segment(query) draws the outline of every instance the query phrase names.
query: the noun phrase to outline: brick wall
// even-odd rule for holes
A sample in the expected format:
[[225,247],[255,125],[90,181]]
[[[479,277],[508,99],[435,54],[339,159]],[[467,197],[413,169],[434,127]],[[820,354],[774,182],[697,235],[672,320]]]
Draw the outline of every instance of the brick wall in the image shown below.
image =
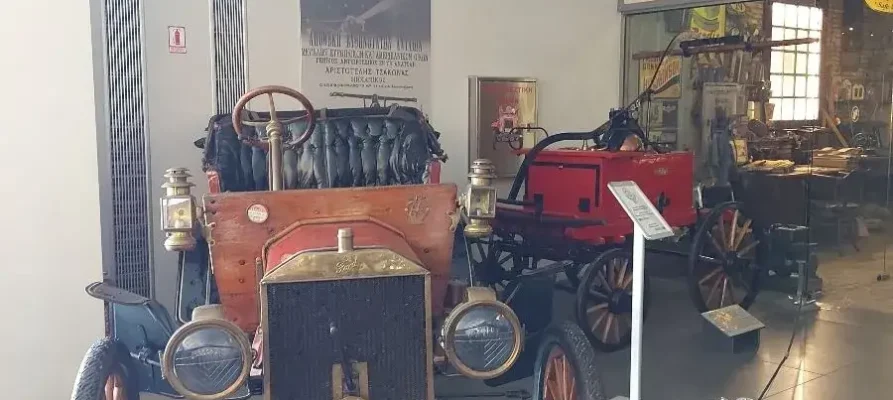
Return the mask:
[[843,34],[844,30],[843,23],[843,0],[828,0],[824,7],[823,35],[822,46],[822,71],[821,89],[822,99],[821,104],[831,115],[835,115],[836,96],[841,80],[841,61]]
[[[862,112],[862,120],[889,121],[891,89],[893,78],[893,51],[889,51],[893,44],[893,15],[874,12],[861,4],[861,0],[824,0],[821,5],[825,13],[822,54],[822,84],[823,106],[833,115],[838,114],[846,119],[853,104],[859,106]],[[843,80],[848,80],[854,84],[862,84],[866,91],[866,100],[861,102],[847,102],[838,96]],[[844,16],[845,2],[854,4],[856,8],[848,10],[854,15]]]

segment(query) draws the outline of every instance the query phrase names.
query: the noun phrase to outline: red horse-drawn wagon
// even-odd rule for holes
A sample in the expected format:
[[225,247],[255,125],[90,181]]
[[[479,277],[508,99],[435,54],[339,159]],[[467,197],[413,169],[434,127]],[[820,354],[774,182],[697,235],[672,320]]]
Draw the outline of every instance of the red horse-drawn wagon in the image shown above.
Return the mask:
[[[467,251],[473,266],[473,280],[499,288],[503,299],[510,304],[515,292],[533,277],[564,272],[576,293],[576,319],[596,347],[609,352],[624,347],[630,342],[632,305],[632,270],[631,249],[632,223],[606,187],[609,182],[631,180],[637,183],[676,232],[676,236],[659,243],[649,243],[649,250],[688,256],[688,280],[694,305],[701,312],[735,304],[747,308],[755,299],[760,271],[757,253],[761,231],[743,212],[741,203],[723,200],[705,208],[701,187],[693,182],[693,158],[690,152],[665,151],[650,143],[629,110],[612,111],[609,123],[593,132],[563,133],[549,136],[528,151],[506,199],[499,199],[491,236],[467,241]],[[596,140],[596,147],[547,148],[557,142]],[[645,270],[645,307],[648,303],[648,276]],[[541,265],[542,260],[556,261],[548,266]],[[728,200],[732,199],[731,190],[725,190]],[[525,189],[523,197],[518,196],[523,185]],[[711,193],[724,190],[712,187]]]

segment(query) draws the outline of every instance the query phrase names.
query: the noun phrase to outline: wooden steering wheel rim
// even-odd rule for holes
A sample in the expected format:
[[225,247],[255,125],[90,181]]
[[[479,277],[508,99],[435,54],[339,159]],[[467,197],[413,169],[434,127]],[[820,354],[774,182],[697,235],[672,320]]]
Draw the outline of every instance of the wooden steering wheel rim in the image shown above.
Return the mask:
[[[296,138],[293,137],[289,144],[295,146],[299,146],[308,140],[316,125],[316,120],[314,108],[308,98],[298,91],[281,85],[268,85],[255,88],[245,93],[238,101],[234,107],[232,114],[232,119],[234,130],[241,139],[247,139],[242,135],[243,126],[241,118],[242,113],[245,107],[252,99],[265,94],[271,95],[275,93],[286,95],[300,102],[307,112],[308,123],[304,132]],[[278,120],[275,110],[271,110],[271,120]]]

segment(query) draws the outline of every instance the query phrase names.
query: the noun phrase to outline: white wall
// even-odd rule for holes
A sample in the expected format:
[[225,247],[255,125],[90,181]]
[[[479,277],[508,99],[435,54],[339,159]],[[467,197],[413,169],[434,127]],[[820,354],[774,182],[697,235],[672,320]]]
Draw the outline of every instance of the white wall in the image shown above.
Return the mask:
[[83,288],[92,281],[101,280],[100,210],[97,156],[97,132],[105,131],[97,119],[93,48],[91,36],[91,9],[98,1],[29,0],[4,2],[0,14],[0,37],[6,38],[0,46],[0,84],[5,94],[0,99],[0,117],[4,123],[0,137],[0,169],[4,177],[0,208],[0,258],[4,259],[0,271],[0,383],[4,397],[35,400],[68,398],[79,363],[89,345],[103,334],[103,316],[102,303],[87,296]]
[[[201,169],[201,151],[192,145],[194,140],[205,135],[204,129],[210,116],[214,113],[213,96],[214,84],[209,1],[153,0],[144,2],[144,17],[147,98],[149,126],[152,199],[158,199],[164,194],[160,186],[164,181],[163,172],[170,167],[188,167],[193,175],[194,193],[199,202],[207,189],[207,181]],[[248,1],[246,9],[247,25],[248,88],[273,84],[300,88],[300,72],[299,9],[297,0],[272,0],[268,1]],[[175,291],[177,287],[177,254],[166,251],[163,247],[164,234],[156,224],[152,229],[154,236],[155,295],[157,299],[173,313],[175,309]],[[168,26],[182,26],[186,28],[187,54],[171,54],[168,50]],[[283,97],[276,97],[279,110],[298,108],[296,104]],[[266,99],[251,104],[253,110],[267,110]],[[159,209],[153,200],[153,224],[160,220]]]
[[[300,90],[301,84],[301,69],[300,12],[298,0],[269,0],[265,1],[247,1],[246,23],[248,68],[248,84],[249,88],[265,85],[282,85]],[[252,104],[252,109],[259,110],[266,106],[265,101]],[[277,107],[277,109],[300,109],[295,102],[290,108]]]
[[[210,116],[214,114],[210,22],[208,1],[152,0],[143,2],[145,39],[144,44],[146,94],[151,180],[150,205],[152,209],[151,220],[154,243],[155,293],[157,299],[173,313],[174,309],[177,271],[177,254],[165,251],[163,247],[164,235],[159,226],[160,216],[158,200],[163,194],[164,170],[174,167],[188,167],[193,176],[192,180],[196,185],[194,193],[199,200],[207,190],[207,182],[201,169],[201,150],[193,146],[193,141],[205,135],[204,129]],[[183,54],[173,54],[168,51],[168,26],[185,26],[187,52]]]
[[430,113],[433,125],[441,134],[441,142],[450,158],[444,167],[443,180],[465,184],[467,171],[468,123],[468,77],[472,75],[533,77],[538,79],[539,124],[551,132],[593,129],[606,120],[609,108],[618,106],[621,50],[621,20],[615,1],[597,0],[432,0],[432,107]]

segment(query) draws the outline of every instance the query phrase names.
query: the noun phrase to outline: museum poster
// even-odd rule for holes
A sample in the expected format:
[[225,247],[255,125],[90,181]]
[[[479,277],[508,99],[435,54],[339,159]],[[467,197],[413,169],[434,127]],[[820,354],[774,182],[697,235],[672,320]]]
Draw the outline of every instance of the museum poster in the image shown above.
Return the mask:
[[[380,99],[379,105],[384,106],[397,103],[424,109],[430,105],[430,71],[429,64],[431,29],[431,0],[300,0],[302,55],[302,91],[318,107],[355,107],[370,106],[373,94]],[[397,97],[397,100],[384,100],[385,97]]]
[[[478,81],[476,105],[477,104],[475,127],[478,134],[478,158],[490,159],[495,165],[498,175],[502,177],[513,176],[517,173],[522,158],[517,156],[507,142],[496,142],[496,136],[501,133],[510,132],[512,127],[527,126],[537,126],[537,103],[536,82],[531,80],[490,78],[480,78]],[[541,139],[541,135],[534,137],[535,132],[525,132],[523,142],[524,147],[531,147],[535,139]]]
[[[665,58],[661,65],[659,57],[649,58],[640,60],[639,76],[640,82],[640,91],[644,91],[651,83],[651,89],[654,91],[653,98],[679,98],[681,93],[680,80],[681,76],[682,60],[681,56],[671,56]],[[660,63],[660,71],[655,75],[657,68]]]

